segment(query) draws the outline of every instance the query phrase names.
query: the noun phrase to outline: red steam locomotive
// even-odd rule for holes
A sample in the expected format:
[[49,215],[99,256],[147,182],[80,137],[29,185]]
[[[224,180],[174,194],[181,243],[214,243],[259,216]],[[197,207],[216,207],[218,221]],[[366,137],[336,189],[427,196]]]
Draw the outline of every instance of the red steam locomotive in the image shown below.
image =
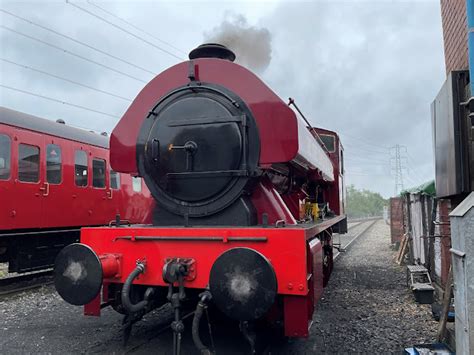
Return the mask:
[[235,56],[228,48],[213,43],[196,47],[189,55],[190,60],[176,65],[159,74],[141,91],[113,131],[111,139],[111,163],[115,170],[142,176],[156,201],[152,226],[84,228],[81,233],[81,243],[66,247],[58,256],[55,266],[55,284],[60,296],[73,305],[85,305],[85,314],[100,315],[100,308],[108,304],[125,314],[126,334],[132,323],[154,308],[170,302],[175,310],[175,320],[172,324],[177,351],[184,326],[180,316],[182,308],[190,304],[196,308],[192,332],[195,344],[203,353],[208,350],[199,337],[199,321],[206,303],[212,302],[227,317],[241,322],[241,329],[247,334],[253,322],[283,323],[285,336],[308,337],[314,308],[331,273],[333,262],[332,234],[347,232],[344,203],[343,148],[335,132],[312,127],[248,69],[233,63]]
[[95,226],[108,224],[118,214],[132,223],[146,223],[151,221],[151,209],[153,202],[150,193],[139,178],[132,178],[129,174],[117,173],[109,168],[109,139],[104,136],[65,125],[63,121],[55,122],[0,107],[0,262],[9,262],[9,272],[24,272],[53,266],[56,255],[65,245],[79,241],[80,226]]

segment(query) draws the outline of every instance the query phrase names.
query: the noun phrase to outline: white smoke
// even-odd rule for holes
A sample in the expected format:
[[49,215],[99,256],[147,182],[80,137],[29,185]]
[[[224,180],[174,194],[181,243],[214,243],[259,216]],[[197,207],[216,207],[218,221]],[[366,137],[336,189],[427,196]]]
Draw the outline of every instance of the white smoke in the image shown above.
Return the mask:
[[236,62],[248,68],[261,73],[267,68],[270,63],[272,57],[271,40],[271,35],[268,29],[249,25],[246,19],[243,15],[229,15],[221,24],[210,31],[204,34],[206,42],[222,44],[226,46],[236,54]]

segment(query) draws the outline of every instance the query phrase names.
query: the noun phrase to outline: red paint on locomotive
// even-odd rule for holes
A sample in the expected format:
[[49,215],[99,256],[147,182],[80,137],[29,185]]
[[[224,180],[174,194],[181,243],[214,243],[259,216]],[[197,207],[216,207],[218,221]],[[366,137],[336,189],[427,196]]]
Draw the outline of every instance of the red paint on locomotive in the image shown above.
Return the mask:
[[[231,90],[244,100],[254,115],[261,135],[261,141],[260,164],[268,164],[291,161],[296,155],[298,150],[298,143],[297,120],[294,112],[254,74],[245,68],[228,61],[205,58],[193,60],[194,65],[199,68],[199,80],[208,83],[215,83]],[[151,109],[158,100],[176,88],[188,84],[189,62],[183,62],[168,69],[159,74],[147,84],[135,99],[115,128],[111,136],[111,166],[118,171],[135,174],[139,172],[136,163],[136,144],[140,127]]]
[[[152,226],[133,226],[129,228],[87,228],[82,231],[81,243],[65,250],[58,261],[56,284],[62,296],[72,304],[86,304],[86,314],[100,314],[101,303],[114,302],[132,316],[137,308],[146,311],[155,303],[171,301],[179,310],[183,290],[209,290],[218,308],[231,318],[244,322],[258,320],[283,321],[286,336],[308,337],[313,312],[332,271],[332,233],[348,231],[344,211],[342,146],[335,132],[309,127],[278,96],[250,71],[225,59],[222,53],[216,57],[198,58],[190,55],[191,60],[177,65],[157,75],[139,94],[116,127],[111,137],[111,162],[115,169],[124,172],[142,174],[157,202]],[[94,292],[89,292],[85,283],[74,284],[67,276],[71,272],[71,260],[79,261],[78,254],[85,254],[94,266],[88,270],[100,276],[103,268],[100,259],[110,254],[120,256],[120,272],[116,276],[90,279]],[[134,290],[143,297],[141,302],[131,305],[130,294]],[[333,137],[334,149],[328,149],[320,135]],[[214,143],[226,134],[231,138],[220,145]],[[235,166],[222,170],[228,160],[235,160]],[[170,291],[166,298],[158,298],[167,286]],[[208,301],[206,292],[198,305]],[[228,183],[222,188],[215,188],[223,181]],[[198,52],[210,48],[198,46]],[[236,136],[240,143],[231,145]],[[237,193],[232,189],[240,183]]]

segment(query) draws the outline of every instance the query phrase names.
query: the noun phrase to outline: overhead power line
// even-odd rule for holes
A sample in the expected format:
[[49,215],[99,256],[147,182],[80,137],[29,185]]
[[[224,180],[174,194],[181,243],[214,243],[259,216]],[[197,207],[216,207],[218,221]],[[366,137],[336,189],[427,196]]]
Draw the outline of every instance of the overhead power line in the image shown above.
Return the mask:
[[357,161],[369,163],[379,163],[379,165],[382,164],[389,164],[389,161],[387,160],[379,159],[375,159],[358,156],[355,156],[346,154],[345,158],[346,162]]
[[128,98],[109,92],[93,87],[74,81],[54,74],[35,68],[9,60],[4,58],[0,58],[1,61],[27,69],[61,80],[89,89],[120,99],[126,101],[131,102],[132,100]]
[[367,138],[365,138],[359,137],[342,132],[341,131],[341,135],[344,137],[351,138],[359,141],[367,145],[375,147],[385,149],[383,150],[390,149],[386,146],[385,146],[369,142]]
[[377,173],[363,173],[347,171],[346,170],[345,175],[358,176],[370,177],[377,176],[382,176],[387,177],[391,176],[389,174]]
[[100,130],[89,128],[83,126],[72,124],[68,122],[67,121],[67,125],[70,126],[81,129],[91,132],[99,134],[106,133],[109,137],[111,133],[111,132],[107,130]]
[[18,35],[25,37],[43,44],[60,51],[76,57],[88,62],[89,62],[107,69],[114,72],[135,80],[144,83],[148,82],[128,74],[98,62],[88,58],[72,52],[65,49],[35,37],[26,34],[13,29],[4,25],[0,25],[0,28],[10,31]]
[[42,25],[3,9],[0,9],[0,11],[30,24],[31,25],[36,26],[42,29],[50,32],[62,37],[79,44],[95,51],[119,61],[153,75],[156,75],[156,73],[152,71],[137,65],[133,63],[102,50],[86,43],[73,38],[69,36],[47,27]]
[[137,35],[132,32],[127,30],[120,26],[108,20],[103,17],[96,14],[70,1],[71,0],[66,0],[67,3],[80,10],[94,17],[99,19],[104,22],[120,30],[141,41],[175,58],[179,60],[183,60],[183,58],[178,56],[167,50]]
[[373,163],[365,161],[357,161],[351,160],[346,162],[345,166],[350,167],[358,167],[364,169],[370,169],[368,168],[375,169],[379,168],[383,169],[387,169],[391,166],[387,162],[383,163],[378,163],[380,162]]
[[377,173],[381,172],[389,174],[389,169],[388,165],[386,166],[365,166],[357,164],[358,165],[346,165],[345,168],[346,170],[355,171],[361,173],[366,173],[368,174],[373,173]]
[[345,142],[344,145],[346,151],[358,150],[373,154],[384,155],[388,156],[390,154],[388,149],[385,151],[379,150],[371,147],[365,146],[359,143],[349,142]]
[[1,84],[0,83],[0,87],[1,87],[14,91],[33,96],[55,102],[74,107],[100,114],[114,118],[120,118],[119,116],[110,114],[109,113],[93,109],[80,105],[75,104],[57,99],[42,95],[34,93],[29,91],[23,90],[9,86]]
[[420,174],[418,174],[416,170],[414,168],[408,161],[407,163],[407,174],[408,176],[411,175],[415,178],[418,183],[418,184],[422,184],[424,181]]
[[420,176],[424,175],[416,168],[414,167],[418,166],[414,159],[413,158],[408,151],[406,152],[409,159],[410,160],[412,161],[413,165],[414,166],[412,166],[409,161],[408,164],[409,165],[411,170],[415,173],[416,177],[421,181],[423,181],[423,178]]
[[406,176],[405,174],[405,178],[413,185],[411,186],[415,186],[421,184],[417,181],[416,181],[413,179],[407,174]]
[[139,27],[119,16],[111,12],[91,1],[87,0],[87,1],[90,5],[94,6],[104,12],[113,17],[118,19],[123,22],[135,29],[141,32],[170,47],[174,49],[182,54],[186,55],[188,53],[186,53],[172,44],[159,38],[147,31]]

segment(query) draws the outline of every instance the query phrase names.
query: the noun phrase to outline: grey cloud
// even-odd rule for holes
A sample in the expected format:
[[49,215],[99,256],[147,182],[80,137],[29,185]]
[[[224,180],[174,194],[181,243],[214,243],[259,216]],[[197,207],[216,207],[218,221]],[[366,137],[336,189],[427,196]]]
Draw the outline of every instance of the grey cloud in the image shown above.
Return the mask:
[[[439,2],[373,1],[351,2],[330,1],[283,3],[267,11],[257,10],[248,4],[200,2],[198,7],[196,3],[134,2],[100,2],[103,6],[175,45],[186,52],[203,42],[203,33],[210,33],[228,19],[228,13],[240,13],[247,19],[244,28],[267,29],[271,39],[271,60],[266,70],[259,74],[282,99],[292,96],[314,124],[340,132],[344,142],[348,169],[347,182],[362,188],[369,188],[388,196],[393,192],[393,180],[388,173],[388,152],[381,147],[405,144],[413,159],[409,159],[411,171],[407,177],[406,186],[433,177],[433,166],[430,115],[430,104],[445,78]],[[1,7],[8,9],[155,71],[160,72],[178,61],[85,14],[62,2],[47,2],[40,3],[3,2]],[[2,56],[125,96],[134,98],[144,85],[30,41],[0,30]],[[119,116],[129,107],[127,103],[78,87],[1,63],[2,83],[7,84],[115,114]],[[60,117],[79,125],[110,131],[117,120],[1,89],[0,105],[50,118]],[[39,37],[146,80],[152,76],[1,14],[2,23]]]
[[[413,185],[433,177],[430,113],[430,103],[444,80],[443,53],[439,4],[423,2],[365,2],[359,3],[337,2],[313,2],[315,3],[284,4],[275,12],[261,20],[271,31],[276,44],[272,64],[263,76],[283,98],[293,96],[315,125],[329,128],[341,133],[346,150],[348,172],[360,172],[368,176],[348,175],[347,180],[361,187],[375,189],[387,196],[393,193],[393,180],[389,175],[389,168],[383,169],[378,160],[389,162],[389,155],[378,152],[397,143],[406,145],[413,160],[409,159],[409,164],[417,174],[412,171],[407,175],[406,186]],[[387,171],[383,176],[375,176],[381,171]]]

